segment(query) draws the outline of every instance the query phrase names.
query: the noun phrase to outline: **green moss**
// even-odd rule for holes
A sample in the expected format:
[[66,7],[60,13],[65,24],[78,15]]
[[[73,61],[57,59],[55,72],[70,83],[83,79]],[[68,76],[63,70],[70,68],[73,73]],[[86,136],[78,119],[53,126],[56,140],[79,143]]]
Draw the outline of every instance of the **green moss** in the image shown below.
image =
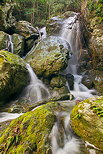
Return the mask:
[[99,97],[93,98],[92,98],[85,100],[74,107],[71,114],[71,125],[76,134],[80,136],[83,139],[94,145],[102,150],[103,150],[103,122],[103,118],[101,118],[103,115],[103,97],[97,96]]
[[103,0],[98,0],[100,1],[95,2],[92,0],[93,1],[89,0],[87,4],[87,6],[89,10],[91,15],[89,16],[94,17],[92,16],[97,17],[98,17],[98,22],[101,23],[102,23],[103,19]]
[[[9,52],[5,51],[0,51],[0,100],[5,100],[10,98],[8,97],[11,97],[16,94],[20,92],[27,84],[29,80],[28,79],[28,70],[26,68],[26,63],[18,56]],[[5,95],[6,92],[6,97]]]
[[55,115],[52,113],[55,111],[53,111],[55,107],[58,108],[58,106],[56,103],[52,102],[51,102],[47,104],[39,107],[33,111],[29,112],[28,112],[24,114],[18,118],[12,121],[9,126],[5,131],[0,139],[0,153],[5,152],[8,154],[18,153],[16,154],[22,153],[22,154],[26,152],[29,153],[35,152],[38,154],[43,154],[47,152],[50,148],[50,144],[49,135],[53,126],[55,119]]

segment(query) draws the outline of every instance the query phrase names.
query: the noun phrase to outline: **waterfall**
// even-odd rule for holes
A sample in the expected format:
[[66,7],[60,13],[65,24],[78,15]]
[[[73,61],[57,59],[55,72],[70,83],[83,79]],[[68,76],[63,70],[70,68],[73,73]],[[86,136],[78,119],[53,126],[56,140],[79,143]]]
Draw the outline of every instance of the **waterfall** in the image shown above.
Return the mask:
[[41,80],[39,80],[33,70],[29,64],[27,64],[27,68],[29,72],[30,78],[30,84],[26,87],[24,91],[24,95],[26,98],[28,100],[33,103],[40,101],[42,101],[42,100],[47,98],[51,96],[50,95],[49,91],[45,85],[43,84]]
[[[79,13],[75,13],[75,15],[71,17],[67,18],[69,19],[64,20],[62,28],[60,34],[60,36],[68,42],[70,46],[72,52],[72,56],[70,60],[68,62],[68,66],[64,71],[63,73],[66,74],[70,73],[71,74],[74,76],[74,89],[70,91],[71,93],[72,94],[73,94],[76,99],[78,99],[82,100],[93,96],[92,93],[95,90],[89,90],[86,86],[81,83],[82,81],[82,75],[79,75],[77,74],[78,70],[78,66],[79,62],[78,62],[81,52],[82,47],[81,47],[80,30],[80,26],[78,18]],[[69,88],[69,85],[68,86]]]
[[[79,100],[83,100],[85,99],[93,96],[92,94],[93,90],[89,90],[86,86],[82,84],[82,75],[79,75],[78,72],[78,67],[79,63],[78,61],[81,53],[80,53],[82,46],[81,48],[80,33],[80,27],[78,17],[79,13],[75,13],[75,15],[65,20],[64,20],[61,31],[60,32],[60,36],[68,42],[70,46],[72,53],[72,55],[68,62],[68,66],[63,72],[63,74],[67,75],[69,73],[73,75],[74,77],[74,85],[73,90],[71,90],[68,84],[68,81],[66,84],[72,94],[74,95],[75,99]],[[59,113],[56,115],[59,120],[59,124],[58,123],[58,119],[55,123],[52,129],[51,134],[52,153],[55,154],[75,154],[84,152],[82,151],[81,151],[84,145],[83,141],[82,141],[75,136],[72,131],[70,127],[70,113],[71,111],[67,112],[69,113]],[[65,121],[60,121],[60,119],[65,119],[63,120]],[[61,141],[62,143],[62,144],[60,143]],[[62,127],[60,126],[63,125]],[[61,115],[61,118],[60,117]]]
[[73,154],[80,153],[80,149],[81,143],[80,139],[79,139],[74,135],[73,134],[70,127],[70,116],[69,114],[65,112],[60,112],[62,113],[57,113],[57,117],[59,121],[60,117],[65,119],[64,120],[63,126],[60,126],[60,122],[61,124],[60,120],[59,122],[55,122],[55,123],[52,129],[51,133],[51,137],[52,151],[53,154]]
[[7,45],[6,46],[8,47],[6,47],[9,52],[13,53],[13,49],[14,51],[13,47],[12,36],[10,35],[8,35],[7,41]]

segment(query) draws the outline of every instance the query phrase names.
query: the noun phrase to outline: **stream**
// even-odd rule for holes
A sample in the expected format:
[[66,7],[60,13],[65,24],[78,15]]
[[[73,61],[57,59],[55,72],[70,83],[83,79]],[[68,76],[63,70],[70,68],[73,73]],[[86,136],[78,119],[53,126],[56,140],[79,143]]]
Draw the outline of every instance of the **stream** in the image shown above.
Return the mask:
[[[64,20],[59,36],[64,39],[69,43],[72,53],[71,59],[69,60],[68,65],[68,67],[61,73],[65,75],[69,73],[73,75],[74,77],[74,85],[73,89],[70,89],[68,82],[67,85],[72,95],[73,94],[75,98],[75,100],[80,100],[80,101],[93,96],[94,89],[89,89],[84,85],[82,83],[82,75],[78,74],[78,62],[81,48],[80,35],[80,27],[78,17],[78,12],[76,15],[65,20]],[[57,120],[54,125],[51,132],[51,137],[52,153],[55,154],[82,154],[86,152],[83,151],[83,147],[85,149],[87,146],[86,153],[88,154],[96,154],[96,152],[94,148],[83,141],[78,137],[74,134],[70,126],[70,114],[71,110],[67,111],[69,112],[56,112]],[[42,83],[42,81],[38,79],[36,75],[33,71],[29,64],[27,64],[27,68],[29,72],[30,78],[30,83],[26,88],[24,91],[24,97],[26,97],[32,102],[37,102],[50,97],[50,95],[49,91],[46,86]],[[0,114],[0,122],[13,119],[23,114],[19,114],[15,113],[15,114],[3,112],[1,113]],[[8,46],[11,47],[11,51],[13,54],[13,47],[10,35],[9,38]],[[46,33],[45,26],[41,31],[41,32],[45,31],[45,33],[42,37],[42,39],[46,37]],[[60,126],[60,119],[63,118],[64,120],[63,126],[64,127]],[[72,102],[72,105],[71,103],[67,106],[72,106],[72,109],[76,104]],[[62,129],[62,132],[60,132],[60,129]]]

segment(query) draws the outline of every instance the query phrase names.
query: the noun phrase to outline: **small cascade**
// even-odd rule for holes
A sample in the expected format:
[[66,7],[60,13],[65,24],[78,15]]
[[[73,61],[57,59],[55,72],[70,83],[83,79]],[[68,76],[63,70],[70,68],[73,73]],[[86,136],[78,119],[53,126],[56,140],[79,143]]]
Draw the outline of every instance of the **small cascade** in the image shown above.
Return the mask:
[[30,83],[26,88],[24,91],[25,98],[26,97],[30,102],[34,103],[39,101],[43,101],[42,100],[47,98],[51,96],[50,95],[49,91],[45,85],[43,84],[41,80],[39,80],[33,70],[29,64],[27,64],[27,68],[29,72],[30,78]]
[[[66,75],[70,74],[74,76],[74,86],[72,91],[70,88],[68,82],[66,84],[71,93],[72,94],[73,94],[76,100],[83,100],[85,99],[93,96],[92,94],[93,90],[89,90],[86,86],[82,84],[82,75],[78,75],[78,69],[80,53],[81,49],[80,32],[80,27],[78,17],[79,13],[75,13],[75,15],[65,20],[64,21],[60,34],[60,36],[68,42],[70,46],[72,53],[72,55],[68,62],[68,66],[63,72],[64,75]],[[72,129],[71,131],[70,122],[70,113],[71,111],[67,112],[69,113],[62,112],[61,114],[60,112],[56,114],[57,118],[57,122],[54,125],[51,132],[51,136],[52,152],[54,154],[72,154],[83,153],[83,151],[82,151],[85,146],[84,142],[74,135]],[[63,121],[59,120],[61,119],[65,119]]]
[[0,122],[4,122],[5,121],[14,119],[20,116],[21,115],[23,114],[21,113],[13,113],[1,112],[0,115]]
[[[78,75],[78,66],[79,62],[78,62],[81,52],[82,46],[81,48],[80,32],[80,26],[78,18],[79,13],[75,13],[75,15],[71,17],[70,17],[64,21],[61,32],[60,31],[60,36],[64,39],[69,43],[71,48],[72,54],[71,58],[68,63],[68,67],[66,69],[63,73],[66,74],[70,73],[71,74],[74,76],[74,89],[70,91],[74,96],[77,99],[81,100],[94,96],[91,93],[95,90],[89,90],[86,86],[81,83],[82,81],[82,75]],[[68,86],[69,88],[69,85]]]
[[[54,154],[73,154],[80,153],[80,149],[81,143],[80,139],[79,139],[73,134],[69,124],[70,122],[70,116],[69,114],[65,112],[60,112],[62,113],[58,113],[57,118],[58,116],[58,120],[54,125],[51,132],[51,136],[52,152]],[[64,123],[62,125],[64,126],[60,126],[60,122],[61,123],[59,119],[61,118],[64,118]]]
[[43,34],[41,36],[41,40],[44,40],[42,39],[46,38],[47,35],[46,31],[46,27],[44,27],[40,29],[40,33]]
[[13,53],[14,48],[13,47],[12,36],[10,35],[8,35],[7,42],[7,46],[6,44],[7,48],[6,48],[9,52]]

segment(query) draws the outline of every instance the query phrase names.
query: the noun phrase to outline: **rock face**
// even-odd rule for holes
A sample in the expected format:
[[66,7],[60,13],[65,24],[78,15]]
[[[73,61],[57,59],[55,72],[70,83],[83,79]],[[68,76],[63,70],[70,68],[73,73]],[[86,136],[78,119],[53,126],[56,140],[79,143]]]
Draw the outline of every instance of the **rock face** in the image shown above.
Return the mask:
[[39,107],[33,111],[29,112],[28,112],[24,114],[18,118],[12,121],[9,126],[2,135],[2,136],[0,139],[0,150],[1,154],[3,152],[10,154],[8,153],[27,153],[46,154],[51,154],[50,137],[50,133],[54,123],[56,119],[55,115],[53,113],[53,106],[58,106],[54,104],[53,102]]
[[12,15],[12,11],[15,4],[16,3],[14,3],[10,0],[6,1],[2,1],[1,5],[0,6],[0,30],[6,32],[10,34],[13,34],[13,30],[15,25],[15,21],[16,21],[14,17]]
[[[83,29],[87,29],[84,32],[84,37],[88,45],[90,54],[91,56],[91,61],[93,68],[92,72],[94,72],[90,75],[93,75],[94,81],[95,86],[98,92],[102,95],[103,93],[103,78],[101,74],[103,74],[103,1],[101,0],[88,0],[86,1],[82,1],[81,6],[81,11],[84,19],[83,23],[85,23],[85,25],[83,25]],[[96,80],[98,77],[98,79],[102,78],[102,80]]]
[[13,96],[20,93],[23,88],[27,85],[29,80],[28,78],[29,74],[28,76],[28,71],[27,71],[25,62],[18,56],[6,51],[0,51],[0,101],[11,99],[12,99]]
[[91,98],[84,101],[75,106],[72,111],[71,116],[71,124],[72,128],[76,134],[82,138],[84,140],[92,144],[96,147],[102,150],[103,150],[103,98],[102,96],[98,96],[98,97]]
[[27,55],[26,60],[26,61],[30,63],[34,71],[38,76],[49,77],[53,75],[53,74],[57,74],[67,66],[67,62],[69,55],[70,47],[69,49],[69,44],[65,41],[58,37],[52,36],[50,36],[42,41],[37,45],[35,49],[32,50],[30,54]]

